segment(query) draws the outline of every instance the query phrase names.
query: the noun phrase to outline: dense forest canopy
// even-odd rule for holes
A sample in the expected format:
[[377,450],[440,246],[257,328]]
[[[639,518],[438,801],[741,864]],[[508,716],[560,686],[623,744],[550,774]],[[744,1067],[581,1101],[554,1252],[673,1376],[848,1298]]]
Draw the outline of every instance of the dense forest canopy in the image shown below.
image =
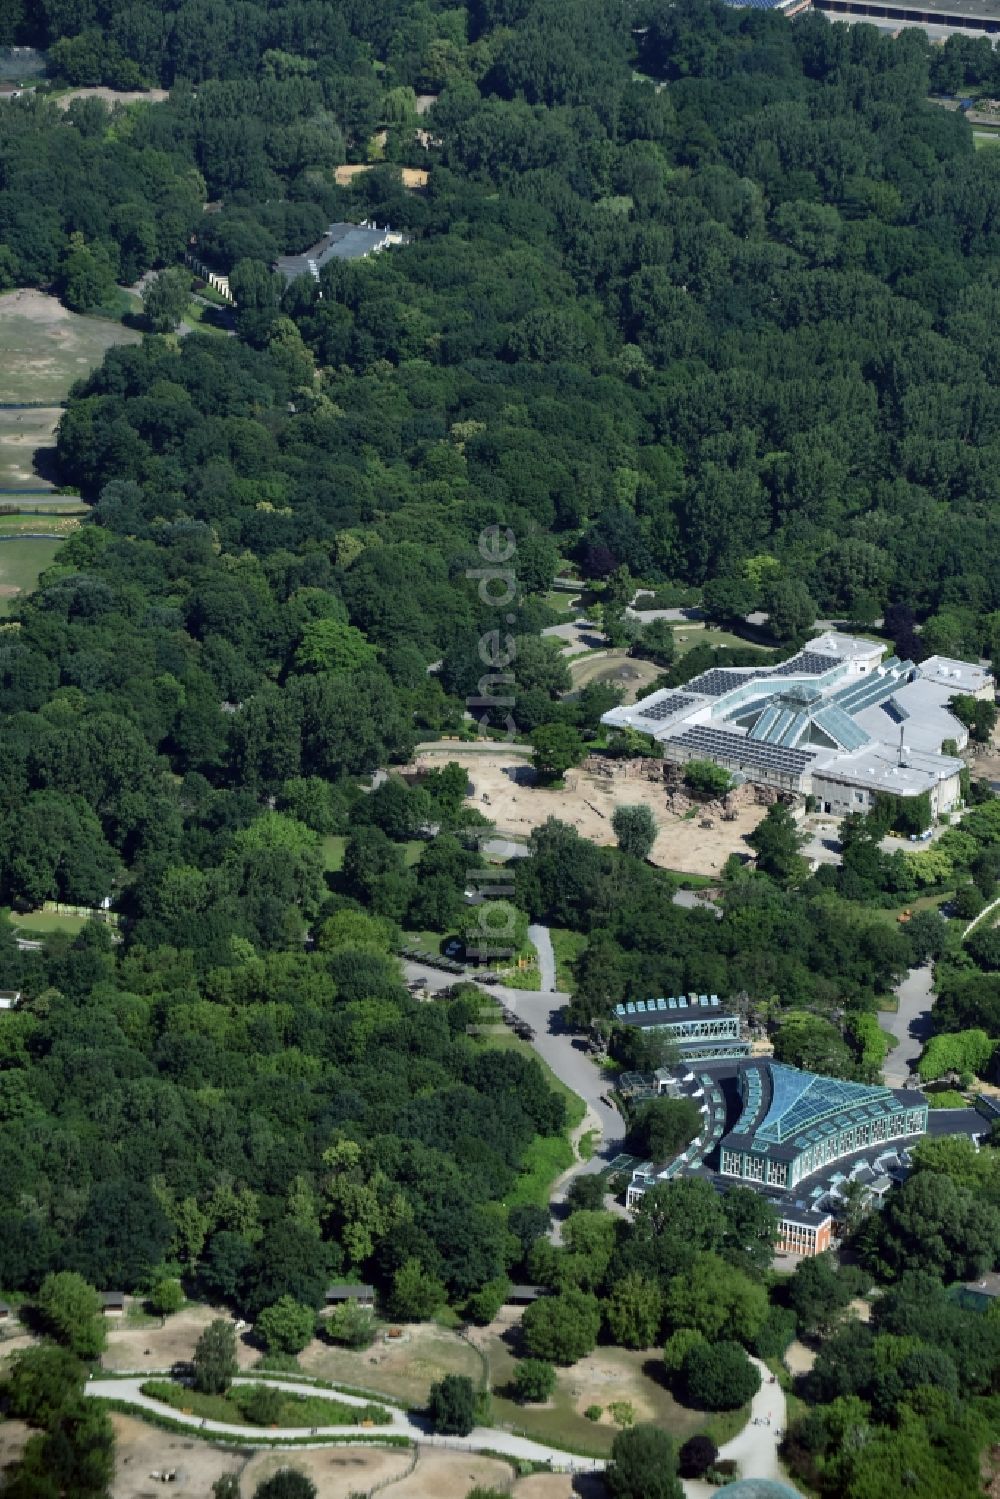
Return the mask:
[[[596,685],[569,699],[566,665],[537,634],[557,618],[544,596],[559,569],[628,594],[633,580],[696,589],[735,618],[763,605],[786,645],[821,612],[876,620],[902,651],[1000,656],[999,156],[976,151],[965,119],[927,103],[929,89],[991,79],[983,49],[769,14],[688,0],[505,0],[146,5],[49,0],[5,7],[0,42],[44,46],[56,82],[170,89],[167,101],[115,111],[91,97],[60,110],[44,91],[0,103],[0,286],[50,285],[86,304],[87,288],[177,263],[188,248],[231,280],[237,337],[160,335],[112,352],[73,392],[57,440],[61,474],[94,508],[0,633],[0,899],[19,911],[50,899],[91,907],[111,898],[120,921],[24,951],[0,928],[4,983],[24,996],[0,1026],[0,1115],[5,1133],[0,1288],[34,1292],[53,1269],[143,1290],[168,1271],[198,1293],[256,1313],[288,1294],[315,1308],[330,1274],[370,1275],[399,1318],[472,1303],[515,1269],[552,1287],[557,1310],[534,1313],[537,1359],[561,1356],[565,1328],[606,1328],[635,1346],[700,1325],[679,1281],[736,1274],[731,1325],[709,1319],[722,1377],[746,1346],[780,1354],[796,1318],[757,1285],[775,1230],[746,1204],[659,1198],[633,1231],[580,1221],[565,1254],[542,1241],[548,1219],[517,1193],[566,1121],[537,1064],[467,1036],[479,999],[418,1006],[392,958],[401,930],[457,930],[482,821],[463,810],[464,772],[367,790],[371,771],[408,760],[419,739],[455,731],[483,673],[480,640],[497,622],[476,585],[482,534],[509,528],[516,544],[515,715],[524,732],[555,724],[592,736],[615,693]],[[885,1054],[876,1002],[908,966],[944,952],[941,918],[923,911],[903,930],[870,910],[964,881],[972,903],[993,897],[1000,874],[998,802],[983,803],[927,851],[884,854],[875,820],[845,823],[843,867],[809,875],[783,807],[755,833],[756,873],[727,869],[719,913],[673,905],[674,879],[627,852],[596,848],[557,821],[537,830],[513,880],[521,911],[582,936],[570,1019],[600,1025],[619,998],[696,990],[735,995],[772,1029],[779,1059],[844,1077],[875,1078]],[[974,1454],[984,1411],[906,1391],[944,1383],[985,1402],[995,1385],[995,1337],[902,1278],[876,1322],[823,1354],[796,1465],[822,1492],[878,1493],[884,1455],[928,1474],[927,1499],[943,1499],[950,1420]],[[935,1158],[862,1249],[873,1274],[899,1278],[910,1258],[941,1280],[982,1271],[1000,1251],[999,1188],[932,1184]],[[942,967],[941,1023],[1000,1036],[999,950],[990,930]],[[340,218],[392,224],[408,244],[286,285],[271,266]],[[911,1298],[933,1308],[911,1354],[947,1330],[950,1361],[889,1381]],[[917,1220],[931,1211],[976,1229],[965,1247],[943,1230],[924,1246]],[[676,663],[660,641],[670,682],[715,659],[709,646]],[[879,1462],[839,1437],[863,1420]],[[429,168],[425,192],[404,190],[400,165]],[[966,1451],[954,1492],[970,1493],[976,1464]],[[369,167],[338,188],[335,167]],[[982,1349],[970,1375],[959,1341]]]

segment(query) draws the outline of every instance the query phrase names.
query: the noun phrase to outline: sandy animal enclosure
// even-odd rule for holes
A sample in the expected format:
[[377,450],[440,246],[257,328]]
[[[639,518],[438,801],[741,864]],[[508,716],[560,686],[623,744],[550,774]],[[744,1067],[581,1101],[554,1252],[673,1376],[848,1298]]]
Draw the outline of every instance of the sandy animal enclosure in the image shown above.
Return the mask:
[[611,779],[582,772],[570,772],[568,785],[563,790],[535,787],[532,768],[520,757],[504,753],[464,752],[457,744],[455,750],[422,751],[420,763],[441,764],[453,759],[467,771],[474,790],[467,802],[495,822],[499,832],[523,839],[551,816],[575,827],[581,835],[598,844],[610,845],[616,842],[610,821],[617,805],[643,803],[652,809],[660,828],[650,861],[660,866],[710,876],[719,875],[730,853],[750,853],[744,839],[766,815],[766,808],[755,806],[740,809],[734,822],[715,821],[713,828],[701,828],[701,817],[682,818],[667,811],[664,784],[640,779]]

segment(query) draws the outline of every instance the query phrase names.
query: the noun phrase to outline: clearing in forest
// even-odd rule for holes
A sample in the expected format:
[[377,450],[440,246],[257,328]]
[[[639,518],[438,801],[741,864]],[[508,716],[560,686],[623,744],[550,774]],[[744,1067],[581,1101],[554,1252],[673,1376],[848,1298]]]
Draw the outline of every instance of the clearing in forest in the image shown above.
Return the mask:
[[739,809],[733,822],[715,821],[713,827],[701,827],[701,815],[680,817],[668,811],[663,781],[604,777],[579,770],[570,771],[563,789],[533,785],[534,773],[523,757],[501,749],[488,752],[443,748],[419,751],[420,765],[440,765],[452,759],[466,770],[474,791],[467,801],[495,823],[498,833],[523,839],[552,816],[576,828],[580,835],[601,846],[616,843],[611,820],[617,805],[642,803],[650,807],[660,828],[650,858],[659,867],[712,877],[719,876],[730,853],[750,854],[745,839],[766,814],[766,808],[754,805]]
[[140,334],[113,320],[79,315],[68,310],[55,298],[37,290],[23,289],[0,295],[0,404],[43,402],[52,406],[64,402],[74,381],[87,375],[102,359],[107,349],[116,344],[139,342]]

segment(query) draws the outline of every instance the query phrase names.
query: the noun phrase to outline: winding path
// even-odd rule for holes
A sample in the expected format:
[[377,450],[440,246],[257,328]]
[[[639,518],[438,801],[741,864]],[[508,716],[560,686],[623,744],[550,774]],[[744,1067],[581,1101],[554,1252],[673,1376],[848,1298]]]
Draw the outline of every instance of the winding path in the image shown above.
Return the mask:
[[[751,1416],[743,1430],[719,1449],[719,1457],[737,1461],[741,1478],[788,1482],[778,1457],[779,1440],[786,1423],[786,1400],[784,1391],[778,1383],[770,1384],[771,1373],[760,1360],[754,1358],[750,1360],[758,1368],[762,1379],[761,1387],[751,1402]],[[707,1499],[720,1493],[718,1489],[701,1481],[683,1480],[686,1499]]]
[[376,1439],[379,1433],[405,1437],[418,1444],[472,1452],[497,1453],[512,1458],[549,1464],[555,1470],[579,1472],[600,1472],[605,1466],[603,1460],[582,1457],[494,1428],[475,1428],[467,1437],[433,1435],[424,1419],[383,1402],[319,1388],[310,1383],[276,1380],[265,1377],[238,1377],[233,1383],[264,1384],[284,1392],[329,1399],[339,1403],[361,1407],[374,1403],[382,1404],[392,1417],[389,1424],[360,1431],[357,1425],[336,1425],[313,1428],[264,1428],[217,1421],[183,1413],[142,1393],[141,1386],[152,1377],[169,1378],[169,1373],[110,1379],[92,1378],[85,1387],[87,1397],[120,1401],[211,1435],[239,1437],[244,1441],[260,1438],[262,1446],[292,1442],[301,1447],[304,1437]]

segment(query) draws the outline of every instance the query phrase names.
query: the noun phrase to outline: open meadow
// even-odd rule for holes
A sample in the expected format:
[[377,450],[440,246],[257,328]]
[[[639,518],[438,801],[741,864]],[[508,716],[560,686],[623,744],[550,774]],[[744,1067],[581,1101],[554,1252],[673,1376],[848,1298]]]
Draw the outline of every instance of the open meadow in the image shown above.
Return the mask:
[[52,561],[62,542],[56,539],[19,537],[12,540],[0,542],[0,617],[12,611],[19,596],[35,587],[40,574]]
[[36,290],[21,289],[0,295],[0,402],[59,404],[65,400],[74,381],[87,375],[102,359],[107,349],[117,344],[139,342],[140,334],[108,319],[78,315],[68,310],[55,298]]
[[[22,410],[0,409],[0,491],[52,491],[54,487],[51,475],[57,427],[62,414],[60,406],[47,406]],[[0,378],[10,380],[6,369]],[[0,335],[4,321],[0,316]]]

